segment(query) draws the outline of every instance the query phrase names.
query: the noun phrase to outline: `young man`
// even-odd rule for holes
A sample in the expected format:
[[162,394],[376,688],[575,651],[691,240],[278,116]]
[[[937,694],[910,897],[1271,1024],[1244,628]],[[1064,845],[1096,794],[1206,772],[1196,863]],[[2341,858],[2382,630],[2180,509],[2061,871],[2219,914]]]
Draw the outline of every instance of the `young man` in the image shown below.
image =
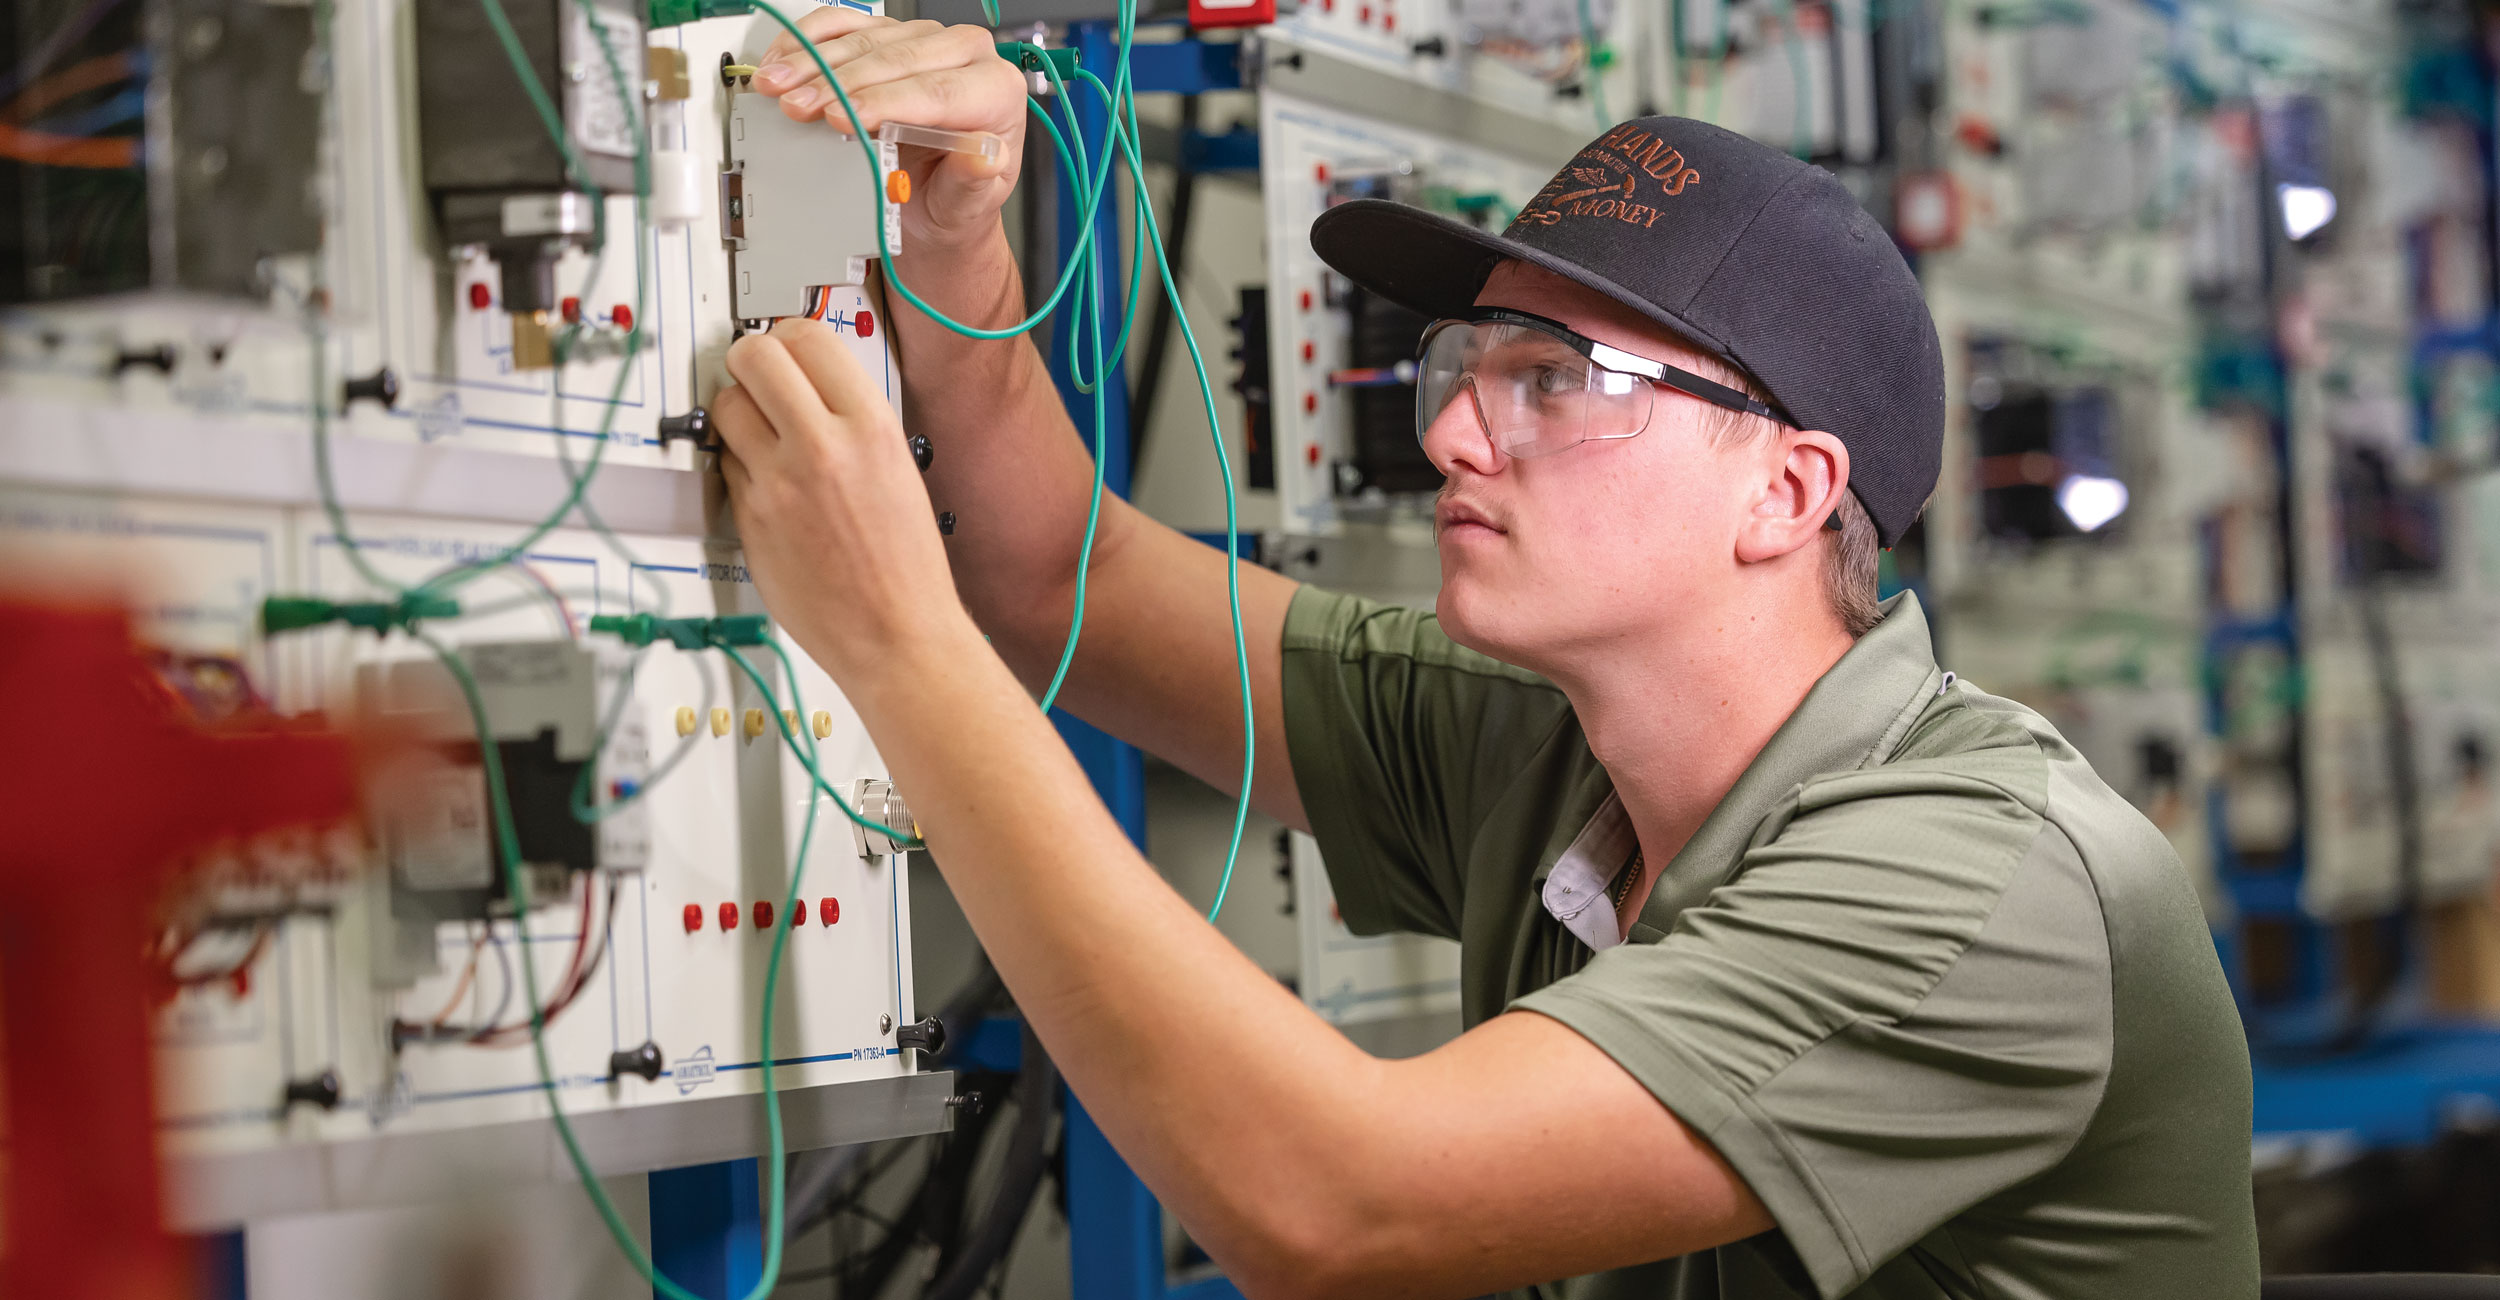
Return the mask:
[[[1419,436],[1448,479],[1436,517],[1444,578],[1436,619],[1241,571],[1263,810],[1318,835],[1348,921],[1460,939],[1468,1032],[1423,1058],[1379,1061],[1356,1049],[1233,949],[1126,842],[1031,699],[1065,634],[1090,467],[1028,342],[967,343],[902,312],[907,411],[940,450],[925,483],[875,390],[823,326],[792,321],[736,344],[715,413],[748,564],[784,628],[837,679],[871,731],[975,930],[1074,1089],[1147,1183],[1249,1296],[1841,1297],[2253,1297],[2245,1044],[2193,895],[2168,847],[2038,716],[1940,672],[1915,599],[1871,608],[1874,548],[1900,536],[1935,485],[1944,401],[1938,348],[1916,284],[1884,235],[1828,174],[1705,124],[1652,117],[1614,129],[1575,159],[1500,238],[1390,205],[1350,204],[1321,221],[1313,242],[1350,279],[1440,318],[1421,359]],[[1223,556],[1108,501],[1068,706],[1220,786],[1242,753]],[[807,20],[866,117],[1021,134],[1023,87],[981,30],[883,22],[828,8]],[[1024,311],[996,213],[1015,177],[956,156],[919,160],[901,271],[935,305],[986,326]],[[803,119],[827,107],[801,54],[779,46],[756,79]],[[964,521],[948,542],[929,524],[934,500]]]

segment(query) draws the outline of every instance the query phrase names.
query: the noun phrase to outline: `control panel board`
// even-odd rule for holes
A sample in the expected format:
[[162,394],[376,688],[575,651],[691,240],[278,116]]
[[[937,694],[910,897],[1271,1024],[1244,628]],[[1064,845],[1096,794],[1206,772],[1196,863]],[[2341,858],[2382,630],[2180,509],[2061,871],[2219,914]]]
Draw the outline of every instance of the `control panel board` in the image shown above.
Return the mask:
[[[120,267],[89,277],[45,247],[0,322],[0,555],[40,583],[122,593],[178,707],[211,720],[250,711],[388,724],[413,756],[376,778],[359,825],[220,847],[193,863],[160,920],[159,1108],[183,1224],[400,1200],[462,1185],[392,1139],[464,1131],[544,1147],[550,1097],[587,1125],[593,1163],[610,1172],[727,1155],[645,1116],[721,1097],[761,1114],[761,1005],[780,941],[773,1086],[844,1141],[942,1127],[944,1077],[919,1075],[906,880],[897,843],[858,832],[822,789],[909,822],[865,733],[825,674],[768,628],[741,644],[766,693],[723,649],[629,644],[593,619],[761,615],[721,501],[701,414],[735,334],[802,313],[837,328],[893,398],[898,384],[871,277],[876,199],[856,140],[778,119],[769,152],[743,146],[737,123],[774,110],[722,69],[754,59],[780,28],[762,14],[645,31],[639,6],[506,3],[523,51],[556,94],[578,171],[525,108],[494,123],[510,147],[479,150],[458,103],[519,85],[504,48],[407,0],[357,0],[332,7],[295,64],[322,92],[316,151],[254,161],[317,195],[319,239],[193,276]],[[410,629],[269,632],[264,601],[391,602],[401,590],[442,591],[459,607],[414,626],[465,667],[484,704],[478,730],[446,662]],[[793,265],[782,248],[837,209],[871,236],[836,268]],[[261,0],[190,0],[171,40],[258,29]],[[489,743],[526,863],[515,898],[493,848]],[[729,176],[750,191],[805,196],[774,232],[736,231]],[[533,983],[553,1082],[542,1084],[530,1042]],[[133,88],[184,106],[134,58]],[[647,205],[632,198],[637,154],[655,175]],[[513,1173],[483,1158],[468,1179]],[[822,788],[796,755],[812,745]],[[581,474],[583,509],[562,509]]]

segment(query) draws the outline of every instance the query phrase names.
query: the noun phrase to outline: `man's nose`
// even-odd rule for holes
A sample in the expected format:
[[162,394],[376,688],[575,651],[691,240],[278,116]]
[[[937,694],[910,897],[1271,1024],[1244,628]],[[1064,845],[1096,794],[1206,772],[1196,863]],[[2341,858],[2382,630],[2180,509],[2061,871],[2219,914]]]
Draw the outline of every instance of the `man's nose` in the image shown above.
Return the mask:
[[1482,415],[1472,375],[1462,378],[1457,389],[1425,431],[1422,444],[1429,460],[1445,477],[1455,477],[1459,467],[1479,475],[1498,474],[1509,458],[1496,447]]

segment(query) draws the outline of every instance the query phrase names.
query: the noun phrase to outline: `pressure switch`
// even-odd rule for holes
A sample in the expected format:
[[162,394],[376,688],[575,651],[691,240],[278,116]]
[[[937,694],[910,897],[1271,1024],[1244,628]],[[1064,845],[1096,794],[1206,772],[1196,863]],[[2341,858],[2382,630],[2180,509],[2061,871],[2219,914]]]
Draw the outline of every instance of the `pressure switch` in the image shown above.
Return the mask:
[[556,312],[555,263],[568,247],[590,247],[600,230],[596,192],[632,194],[648,57],[641,9],[627,0],[502,0],[529,74],[545,89],[579,170],[575,171],[542,123],[539,112],[482,8],[471,3],[414,5],[423,180],[446,245],[482,245],[499,265],[501,305],[513,317],[516,365],[546,366],[550,313]]

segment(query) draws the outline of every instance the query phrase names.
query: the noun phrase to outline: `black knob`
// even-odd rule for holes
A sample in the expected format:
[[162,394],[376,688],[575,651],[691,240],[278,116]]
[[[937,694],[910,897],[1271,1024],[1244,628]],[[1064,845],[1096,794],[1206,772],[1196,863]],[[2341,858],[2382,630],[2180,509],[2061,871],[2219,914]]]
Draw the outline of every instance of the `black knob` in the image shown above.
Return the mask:
[[1447,44],[1445,38],[1440,36],[1434,36],[1424,39],[1414,41],[1410,47],[1413,54],[1417,56],[1438,58],[1445,57],[1447,53]]
[[325,1070],[318,1075],[287,1082],[284,1091],[284,1106],[290,1109],[297,1104],[310,1104],[324,1111],[336,1110],[341,1098],[341,1084],[334,1070]]
[[899,1027],[895,1032],[897,1046],[933,1054],[942,1051],[946,1041],[944,1026],[935,1017],[926,1017],[919,1021]]
[[697,405],[681,416],[663,416],[658,422],[658,434],[663,447],[681,439],[690,441],[700,450],[713,450],[719,447],[710,429],[708,411]]
[[342,387],[342,407],[352,407],[357,400],[371,400],[386,410],[393,409],[400,391],[399,382],[394,371],[386,365],[367,377],[346,380]]
[[620,1078],[629,1074],[636,1075],[648,1081],[656,1081],[662,1076],[664,1065],[663,1055],[656,1043],[647,1041],[639,1046],[614,1052],[609,1059],[608,1066],[611,1077]]
[[951,536],[955,533],[956,517],[953,511],[940,511],[937,517],[938,526],[942,536]]
[[1557,98],[1577,100],[1585,94],[1584,88],[1581,84],[1575,82],[1557,86],[1554,91]]
[[930,469],[934,459],[934,446],[925,434],[912,434],[907,440],[914,460],[919,469],[924,473]]
[[117,352],[110,373],[117,378],[127,370],[137,367],[153,368],[161,374],[170,374],[176,366],[176,351],[170,344],[159,344],[152,348],[132,350],[127,349]]

